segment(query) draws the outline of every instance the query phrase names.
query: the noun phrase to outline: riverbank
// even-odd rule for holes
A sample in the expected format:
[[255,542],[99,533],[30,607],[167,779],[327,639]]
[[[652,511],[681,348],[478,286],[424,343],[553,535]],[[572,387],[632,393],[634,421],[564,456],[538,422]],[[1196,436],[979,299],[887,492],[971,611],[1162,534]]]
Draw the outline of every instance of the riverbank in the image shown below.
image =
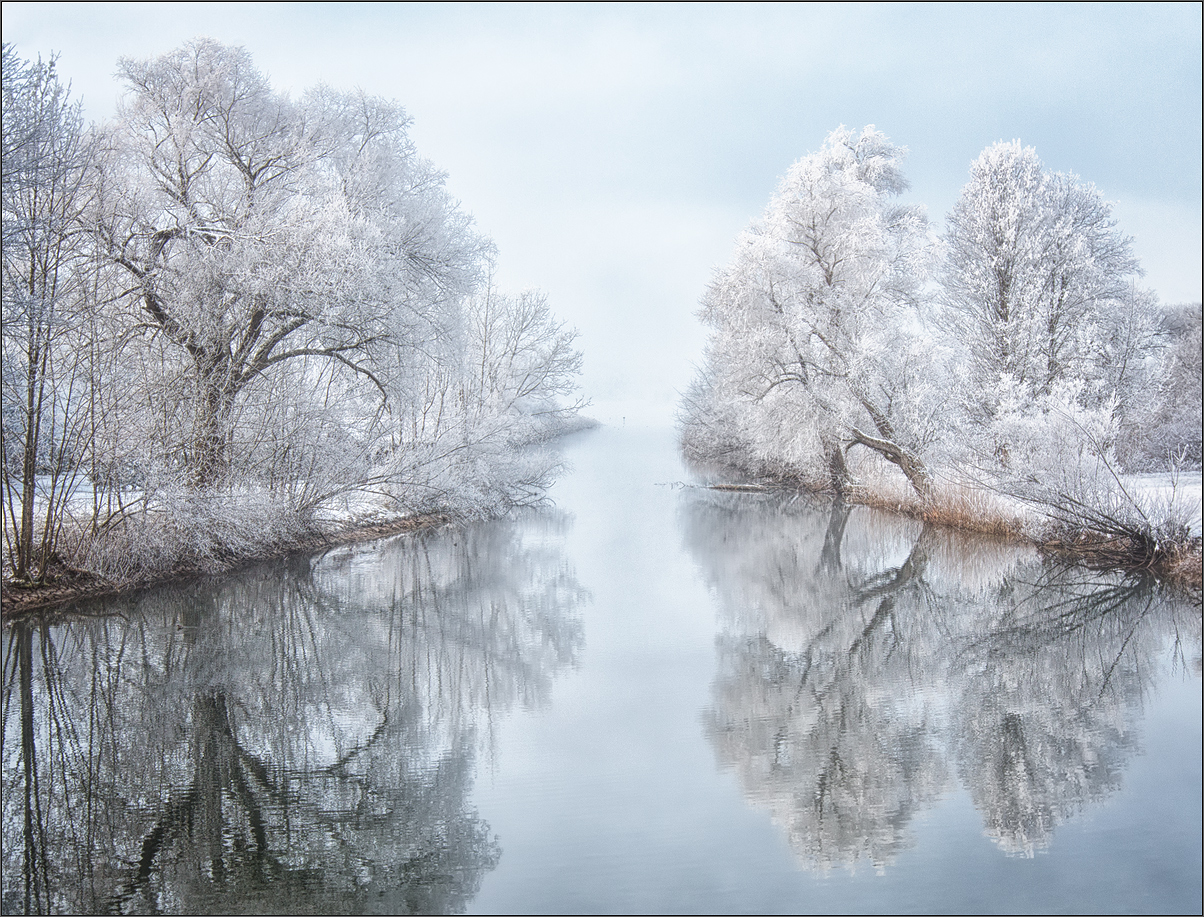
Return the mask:
[[[506,482],[492,481],[492,488],[481,488],[474,501],[449,510],[396,516],[364,492],[350,492],[328,505],[320,516],[299,517],[261,493],[248,489],[240,493],[200,495],[178,492],[153,512],[127,516],[99,533],[80,530],[62,539],[44,584],[32,586],[5,578],[3,584],[2,619],[7,620],[18,615],[97,598],[119,595],[189,578],[224,574],[275,558],[302,553],[315,553],[337,545],[368,541],[493,513],[532,497],[530,493],[506,493]],[[555,434],[528,444],[543,447],[600,425],[596,419],[575,414],[561,421]],[[552,459],[528,474],[528,487],[543,490],[558,460]],[[90,511],[93,494],[83,487],[69,496],[82,518]]]
[[[1198,602],[1204,590],[1201,571],[1204,564],[1197,507],[1193,518],[1175,519],[1160,526],[1147,523],[1140,524],[1099,513],[1094,520],[1085,512],[1077,522],[994,492],[961,484],[938,485],[924,501],[891,480],[862,481],[844,496],[847,503],[870,507],[946,528],[1000,537],[1030,544],[1050,558],[1099,570],[1118,570],[1151,575],[1174,588],[1184,590]],[[710,489],[733,492],[779,491],[831,498],[830,494],[808,491],[793,480],[771,481],[710,483]]]
[[219,567],[178,566],[170,571],[152,576],[116,581],[82,571],[61,568],[54,571],[46,584],[30,586],[4,579],[0,615],[5,622],[30,613],[67,612],[69,607],[83,601],[132,593],[168,583],[202,577],[227,574],[265,561],[296,554],[315,553],[340,545],[371,541],[396,535],[451,524],[452,516],[436,513],[401,517],[395,520],[348,526],[327,532],[316,532],[252,555],[233,557]]

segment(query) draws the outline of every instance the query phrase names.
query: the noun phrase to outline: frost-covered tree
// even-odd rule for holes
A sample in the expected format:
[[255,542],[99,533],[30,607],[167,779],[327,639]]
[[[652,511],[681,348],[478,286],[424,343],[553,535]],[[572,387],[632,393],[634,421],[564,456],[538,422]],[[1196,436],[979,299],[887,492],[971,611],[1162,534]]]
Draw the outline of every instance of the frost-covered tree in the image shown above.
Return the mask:
[[[301,502],[321,501],[342,480],[380,480],[395,453],[420,447],[423,430],[412,427],[413,414],[430,411],[432,397],[462,426],[473,410],[465,396],[476,364],[471,298],[486,285],[494,250],[444,188],[444,175],[418,155],[408,133],[409,120],[400,105],[359,92],[341,93],[321,86],[294,102],[271,88],[244,50],[201,39],[156,60],[121,63],[131,94],[109,135],[113,152],[105,167],[121,177],[111,184],[98,220],[112,261],[132,286],[130,323],[164,346],[174,381],[155,411],[166,420],[159,433],[166,462],[186,469],[194,485],[220,484],[232,466],[295,482],[303,472],[338,471],[309,487]],[[549,347],[547,371],[521,398],[552,399],[576,371],[571,343],[558,336],[544,304],[544,324],[527,328],[519,311],[494,321],[500,333],[520,335],[529,348]]]
[[23,61],[10,44],[3,47],[3,443],[5,548],[10,569],[17,579],[43,579],[62,524],[64,504],[71,487],[71,472],[84,439],[89,377],[87,344],[79,338],[80,325],[86,325],[88,270],[86,254],[79,245],[79,217],[91,194],[84,178],[92,151],[78,105],[58,75],[55,60]]
[[1032,149],[1014,141],[988,147],[971,166],[971,177],[948,219],[942,279],[942,323],[957,363],[965,368],[958,421],[966,430],[965,444],[971,461],[1000,471],[1025,493],[1035,486],[1049,499],[1047,491],[1087,498],[1084,481],[1092,493],[1115,479],[1115,468],[1151,466],[1152,414],[1157,410],[1167,334],[1156,297],[1136,284],[1142,272],[1129,238],[1120,231],[1110,206],[1093,185],[1082,183],[1076,176],[1047,170]]
[[545,295],[532,289],[513,296],[501,292],[490,283],[464,301],[458,336],[432,341],[409,372],[395,377],[388,404],[392,432],[381,454],[387,479],[398,483],[390,491],[409,509],[452,509],[473,513],[515,503],[528,503],[540,499],[556,461],[538,445],[561,431],[585,402],[573,399],[583,356],[575,347],[576,334],[553,315]]
[[1127,466],[1150,469],[1163,469],[1180,465],[1199,468],[1201,463],[1201,405],[1203,401],[1201,387],[1201,303],[1191,303],[1167,308],[1162,319],[1167,343],[1155,380],[1156,388],[1152,399],[1124,418],[1118,451]]
[[[44,136],[81,142],[81,122],[49,69],[23,65],[5,48],[5,465],[21,473],[17,427],[34,430],[32,470],[52,452],[72,474],[88,474],[93,495],[91,521],[78,511],[72,564],[119,579],[138,574],[132,567],[160,570],[273,548],[331,520],[417,510],[490,513],[537,496],[553,463],[525,447],[558,431],[577,408],[567,399],[581,364],[572,333],[555,319],[540,293],[506,297],[488,287],[495,249],[446,189],[443,174],[416,152],[401,105],[364,94],[320,87],[294,99],[273,89],[245,50],[201,38],[161,57],[119,63],[128,92],[115,120],[95,130],[91,158],[42,144]],[[50,385],[42,407],[25,395],[40,388],[18,371],[23,361],[47,379],[61,354],[88,355],[78,386]],[[38,529],[21,503],[33,493],[7,473],[6,535]],[[39,85],[46,90],[49,129],[38,133],[32,105]],[[63,322],[65,303],[79,300],[85,279],[91,311]],[[82,432],[74,448],[63,448],[67,426]]]
[[469,301],[469,355],[479,403],[490,406],[497,414],[514,416],[533,425],[533,429],[522,434],[525,439],[537,439],[556,430],[556,423],[572,413],[576,408],[562,400],[574,396],[583,356],[574,347],[577,334],[554,316],[543,293],[529,289],[515,296],[504,295],[491,285]]
[[1133,283],[1142,273],[1130,239],[1119,231],[1110,206],[1093,185],[1081,183],[1075,175],[1047,171],[1032,148],[1013,141],[989,146],[971,166],[971,177],[947,219],[946,255],[942,273],[944,317],[968,374],[967,405],[979,422],[989,422],[998,410],[1001,398],[1014,387],[1032,404],[1051,396],[1059,386],[1077,386],[1079,403],[1100,406],[1115,398],[1111,408],[1140,396],[1148,375],[1144,361],[1157,334],[1155,301]]
[[761,219],[739,238],[733,261],[716,275],[703,299],[701,315],[712,331],[702,372],[685,400],[682,423],[686,447],[694,456],[738,463],[750,470],[800,478],[809,483],[829,482],[839,492],[851,483],[845,454],[860,444],[896,465],[921,495],[930,487],[922,452],[931,437],[931,356],[921,338],[917,301],[926,273],[929,250],[926,218],[921,208],[899,204],[895,198],[908,187],[900,166],[906,151],[869,126],[858,134],[841,127],[829,136],[821,150],[793,164]]
[[111,154],[102,167],[116,175],[98,220],[112,263],[124,271],[134,291],[139,326],[173,346],[187,367],[180,381],[188,390],[180,408],[189,414],[189,435],[170,445],[197,485],[216,483],[228,469],[239,401],[256,381],[277,366],[307,358],[319,358],[367,375],[370,345],[388,333],[387,320],[392,303],[377,271],[383,221],[367,218],[387,211],[390,198],[371,204],[377,214],[364,213],[350,186],[360,164],[335,161],[346,149],[386,156],[405,123],[392,111],[353,112],[336,110],[325,97],[297,104],[272,89],[244,50],[200,39],[162,57],[146,61],[122,60],[120,72],[132,89],[110,134]]

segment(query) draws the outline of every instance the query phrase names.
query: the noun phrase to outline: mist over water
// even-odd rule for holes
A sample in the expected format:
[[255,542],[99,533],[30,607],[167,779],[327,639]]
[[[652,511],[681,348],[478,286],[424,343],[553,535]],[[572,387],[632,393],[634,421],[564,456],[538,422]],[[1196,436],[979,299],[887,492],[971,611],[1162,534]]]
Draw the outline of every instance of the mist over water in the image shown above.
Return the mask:
[[871,511],[777,495],[719,493],[689,484],[670,427],[618,422],[564,441],[569,470],[551,489],[554,506],[505,519],[356,545],[112,601],[64,624],[12,624],[3,635],[3,911],[330,912],[735,912],[956,911],[1198,912],[1200,907],[1200,612],[1149,583],[1050,565],[1025,548],[953,534]]

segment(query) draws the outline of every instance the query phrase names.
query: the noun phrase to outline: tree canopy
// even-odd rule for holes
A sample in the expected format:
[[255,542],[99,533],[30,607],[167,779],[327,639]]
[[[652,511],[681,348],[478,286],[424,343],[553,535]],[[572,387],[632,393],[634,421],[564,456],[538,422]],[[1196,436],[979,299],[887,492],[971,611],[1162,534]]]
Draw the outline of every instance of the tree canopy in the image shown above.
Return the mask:
[[[34,516],[47,508],[77,533],[89,528],[89,545],[122,541],[126,558],[136,531],[164,549],[162,564],[181,552],[194,558],[239,553],[342,518],[426,512],[487,513],[539,498],[554,460],[532,447],[573,420],[580,359],[573,331],[563,326],[538,290],[508,295],[491,283],[496,250],[445,187],[443,174],[415,150],[404,108],[390,100],[318,86],[295,99],[274,89],[245,49],[198,38],[161,57],[119,62],[127,93],[114,120],[87,131],[51,65],[27,64],[5,46],[5,410],[6,531],[25,532],[9,566],[25,578],[34,552],[48,562],[55,546],[33,547]],[[70,484],[44,486],[54,461]],[[86,478],[91,507],[69,496]],[[49,266],[36,277],[30,266],[39,258]],[[76,564],[108,565],[76,553]]]
[[917,450],[926,436],[922,419],[909,414],[904,391],[921,382],[912,370],[917,304],[928,263],[927,221],[921,208],[898,204],[895,198],[908,187],[900,166],[906,151],[869,126],[859,134],[842,128],[830,134],[821,150],[796,162],[775,193],[763,217],[738,239],[732,262],[718,273],[703,298],[701,316],[713,330],[706,358],[705,384],[694,393],[695,400],[713,410],[739,417],[737,438],[746,442],[751,462],[770,468],[789,468],[813,483],[826,476],[839,492],[850,484],[844,454],[855,445],[866,446],[900,467],[918,491],[927,488],[927,473]]
[[1118,471],[1168,466],[1199,454],[1199,437],[1170,419],[1192,413],[1186,359],[1192,323],[1177,322],[1139,282],[1141,266],[1100,191],[1073,175],[1048,171],[1032,148],[1015,141],[992,144],[971,166],[969,179],[938,238],[929,228],[922,208],[898,200],[908,186],[901,167],[905,151],[870,126],[858,133],[842,127],[789,169],[762,216],[738,237],[731,261],[717,271],[701,302],[700,317],[711,329],[702,365],[682,402],[680,424],[686,456],[749,476],[882,500],[884,473],[902,473],[921,505],[930,500],[934,481],[992,488],[1044,502],[1077,493],[1084,506],[1119,485]]

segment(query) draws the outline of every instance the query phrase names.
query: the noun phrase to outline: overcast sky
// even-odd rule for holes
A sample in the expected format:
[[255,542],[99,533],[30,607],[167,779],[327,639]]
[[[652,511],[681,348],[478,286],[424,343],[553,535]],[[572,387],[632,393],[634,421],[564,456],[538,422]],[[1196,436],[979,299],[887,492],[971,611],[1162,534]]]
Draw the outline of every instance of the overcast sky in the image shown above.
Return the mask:
[[713,269],[727,260],[737,233],[759,214],[791,162],[818,148],[833,127],[874,125],[909,150],[910,199],[925,204],[938,232],[979,151],[997,140],[1020,139],[1055,170],[1072,171],[1101,188],[1146,267],[1146,282],[1166,303],[1201,299],[1201,8],[1200,4],[944,5],[512,5],[5,3],[2,35],[26,57],[59,53],[61,70],[92,121],[111,117],[122,88],[112,76],[118,57],[156,57],[199,35],[246,47],[276,87],[297,94],[318,82],[395,98],[408,109],[418,150],[448,173],[448,187],[500,249],[498,281],[511,292],[531,285],[545,290],[558,313],[581,331],[586,389],[604,420],[642,408],[617,401],[645,401],[651,414],[667,417],[700,354],[705,335],[693,313]]

